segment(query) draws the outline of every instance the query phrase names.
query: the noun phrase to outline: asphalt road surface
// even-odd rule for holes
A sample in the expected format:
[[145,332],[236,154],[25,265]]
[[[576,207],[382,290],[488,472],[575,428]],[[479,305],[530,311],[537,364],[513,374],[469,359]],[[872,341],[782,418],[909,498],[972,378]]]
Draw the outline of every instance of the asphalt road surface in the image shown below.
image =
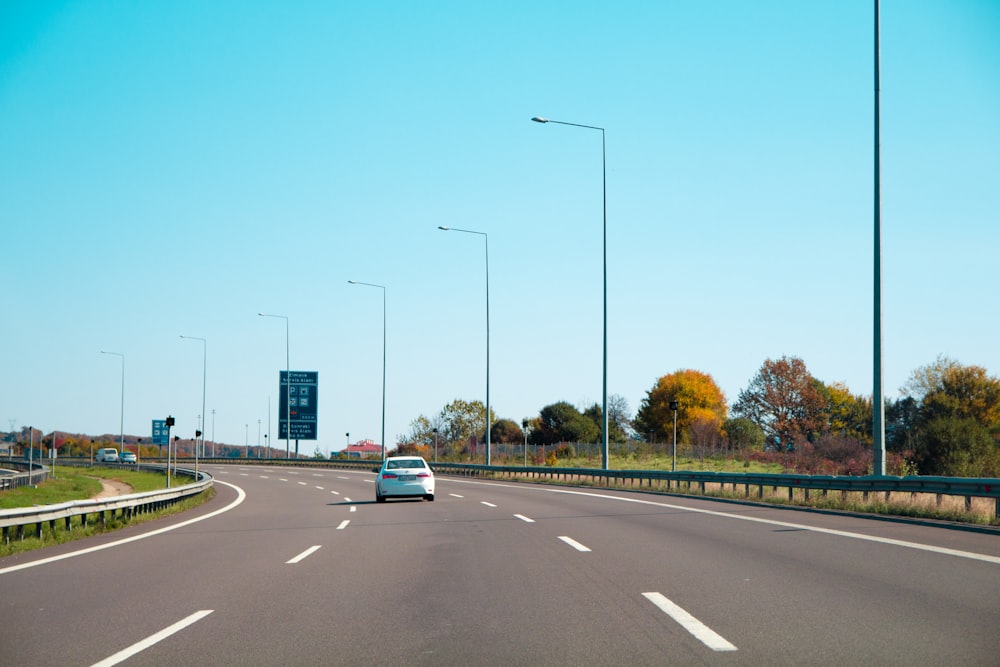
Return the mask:
[[0,664],[5,665],[574,665],[1000,665],[1000,534],[663,495],[501,483],[438,476],[436,500],[374,502],[373,473],[325,469],[289,469],[232,465],[207,467],[217,478],[215,499],[187,513],[76,542],[0,559]]

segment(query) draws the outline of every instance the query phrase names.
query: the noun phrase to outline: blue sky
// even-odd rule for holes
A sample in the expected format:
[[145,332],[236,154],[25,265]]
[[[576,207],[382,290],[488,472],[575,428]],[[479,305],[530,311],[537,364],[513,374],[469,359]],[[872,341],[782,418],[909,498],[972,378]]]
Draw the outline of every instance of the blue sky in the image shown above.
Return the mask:
[[[119,429],[121,360],[100,350],[125,354],[125,431],[148,436],[151,419],[175,415],[180,434],[192,434],[202,409],[202,348],[191,336],[207,339],[207,433],[222,442],[257,444],[257,423],[276,440],[278,371],[285,366],[285,321],[258,317],[259,311],[289,316],[291,367],[319,372],[319,441],[302,443],[302,451],[341,449],[346,437],[381,439],[382,294],[347,280],[386,285],[386,433],[390,446],[419,414],[432,415],[453,399],[485,400],[485,255],[482,237],[438,230],[440,224],[489,234],[491,401],[497,416],[520,420],[561,399],[582,407],[601,400],[601,136],[597,131],[529,121],[535,115],[607,129],[608,389],[636,408],[658,377],[685,367],[711,373],[732,403],[767,358],[800,356],[817,378],[868,396],[872,391],[873,7],[868,1],[788,2],[363,2],[6,2],[0,3],[0,305],[0,426],[115,434]],[[893,397],[913,370],[943,355],[999,373],[997,277],[1000,219],[1000,2],[882,1],[882,131],[885,389]]]

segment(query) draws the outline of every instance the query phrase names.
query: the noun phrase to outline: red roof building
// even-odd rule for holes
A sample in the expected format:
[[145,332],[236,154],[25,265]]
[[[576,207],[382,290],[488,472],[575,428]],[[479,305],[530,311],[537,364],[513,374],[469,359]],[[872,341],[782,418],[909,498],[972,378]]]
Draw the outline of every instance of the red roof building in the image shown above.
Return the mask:
[[359,441],[355,444],[348,444],[346,450],[341,450],[342,455],[344,452],[349,457],[363,458],[374,455],[381,456],[382,452],[382,447],[369,439]]

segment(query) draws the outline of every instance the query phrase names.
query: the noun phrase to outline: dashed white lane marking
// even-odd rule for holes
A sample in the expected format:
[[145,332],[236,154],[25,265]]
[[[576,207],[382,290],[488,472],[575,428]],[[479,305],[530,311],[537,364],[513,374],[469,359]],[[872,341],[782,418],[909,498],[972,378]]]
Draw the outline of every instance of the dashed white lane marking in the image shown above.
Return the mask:
[[305,551],[286,562],[286,564],[294,564],[298,563],[314,553],[321,548],[321,545],[315,545],[306,550]]
[[356,512],[356,506],[351,506],[349,511],[352,512]]
[[340,495],[339,492],[331,490],[331,494],[336,495]]
[[448,494],[451,496],[457,498],[464,498],[464,496],[462,495],[451,493]]
[[93,667],[110,667],[126,660],[131,657],[200,620],[213,612],[215,610],[201,610],[133,645],[93,665]]
[[[700,508],[665,503],[644,499],[618,496],[599,493],[562,489],[540,488],[531,490],[543,493],[551,493],[582,496],[666,508],[680,511],[776,526],[896,546],[996,564],[1000,564],[1000,556],[995,556],[912,542],[804,524],[794,523]],[[522,489],[524,486],[494,482],[463,480],[451,480],[450,483],[459,483]]]
[[316,486],[315,488],[319,490],[325,490],[324,487],[320,486]]
[[301,481],[296,482],[300,485],[306,486],[307,484],[308,483]]
[[736,651],[737,647],[719,635],[689,613],[658,592],[648,592],[642,594],[650,601],[679,624],[692,635],[712,650],[717,652],[728,651]]
[[515,517],[525,522],[529,523],[533,523],[536,522],[532,519],[523,515],[519,514],[514,514]]
[[350,520],[343,520],[339,525],[336,530],[341,530],[345,529],[350,522]]
[[496,505],[486,501],[481,501],[481,504],[486,506],[489,507],[495,508],[498,506]]
[[348,503],[354,502],[348,497],[344,497],[344,501]]
[[558,540],[559,539],[571,546],[575,549],[582,552],[590,552],[591,549],[567,536],[559,536]]

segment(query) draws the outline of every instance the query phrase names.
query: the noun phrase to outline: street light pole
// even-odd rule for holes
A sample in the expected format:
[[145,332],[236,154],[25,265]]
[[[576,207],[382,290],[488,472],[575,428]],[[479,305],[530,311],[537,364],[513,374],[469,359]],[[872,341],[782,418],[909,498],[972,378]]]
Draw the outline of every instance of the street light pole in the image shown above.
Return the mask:
[[[264,317],[280,318],[285,320],[286,324],[286,383],[289,390],[291,385],[290,370],[290,353],[289,330],[289,317],[284,315],[276,315],[272,314],[258,313],[259,316]],[[290,424],[290,407],[288,404],[288,394],[286,390],[286,398],[284,408],[286,412],[286,459],[290,458],[290,445],[289,445],[291,433]]]
[[385,461],[385,409],[386,401],[385,397],[386,387],[386,297],[387,289],[384,285],[348,280],[349,284],[372,287],[381,289],[383,293],[383,357],[382,390],[382,417],[381,436],[382,460]]
[[522,424],[524,436],[524,467],[527,467],[527,457],[528,435],[528,429],[529,421],[526,417],[522,420]]
[[672,472],[676,472],[676,455],[677,411],[679,407],[679,402],[675,400],[670,402],[670,407],[673,412],[673,435],[672,458]]
[[[204,447],[204,433],[205,427],[204,420],[206,400],[207,357],[207,340],[203,338],[180,335],[181,338],[201,341],[203,344],[203,382],[202,419],[201,429],[202,447]],[[195,465],[196,477],[198,472],[199,448],[196,437],[195,444]]]
[[602,447],[603,469],[609,469],[609,452],[607,394],[607,216],[606,193],[606,150],[605,129],[601,127],[558,121],[536,116],[530,120],[540,123],[552,123],[600,131],[602,138],[602,187],[603,209],[603,331],[602,390]]
[[489,275],[488,252],[488,233],[478,231],[439,226],[438,229],[445,231],[455,231],[483,236],[485,241],[486,296],[486,419],[486,466],[491,465],[491,431],[490,386],[490,331],[489,298]]
[[[123,427],[124,411],[124,395],[125,373],[125,355],[121,353],[105,351],[100,351],[103,354],[119,356],[121,359],[121,398],[120,421],[120,448],[124,453],[124,431]],[[139,456],[139,446],[137,445],[136,449],[137,459],[137,463]],[[55,447],[53,438],[53,447]]]
[[885,407],[883,381],[882,340],[882,272],[880,160],[880,13],[879,0],[875,1],[874,71],[875,100],[874,111],[874,243],[873,353],[873,475],[882,476],[886,475],[885,424]]

